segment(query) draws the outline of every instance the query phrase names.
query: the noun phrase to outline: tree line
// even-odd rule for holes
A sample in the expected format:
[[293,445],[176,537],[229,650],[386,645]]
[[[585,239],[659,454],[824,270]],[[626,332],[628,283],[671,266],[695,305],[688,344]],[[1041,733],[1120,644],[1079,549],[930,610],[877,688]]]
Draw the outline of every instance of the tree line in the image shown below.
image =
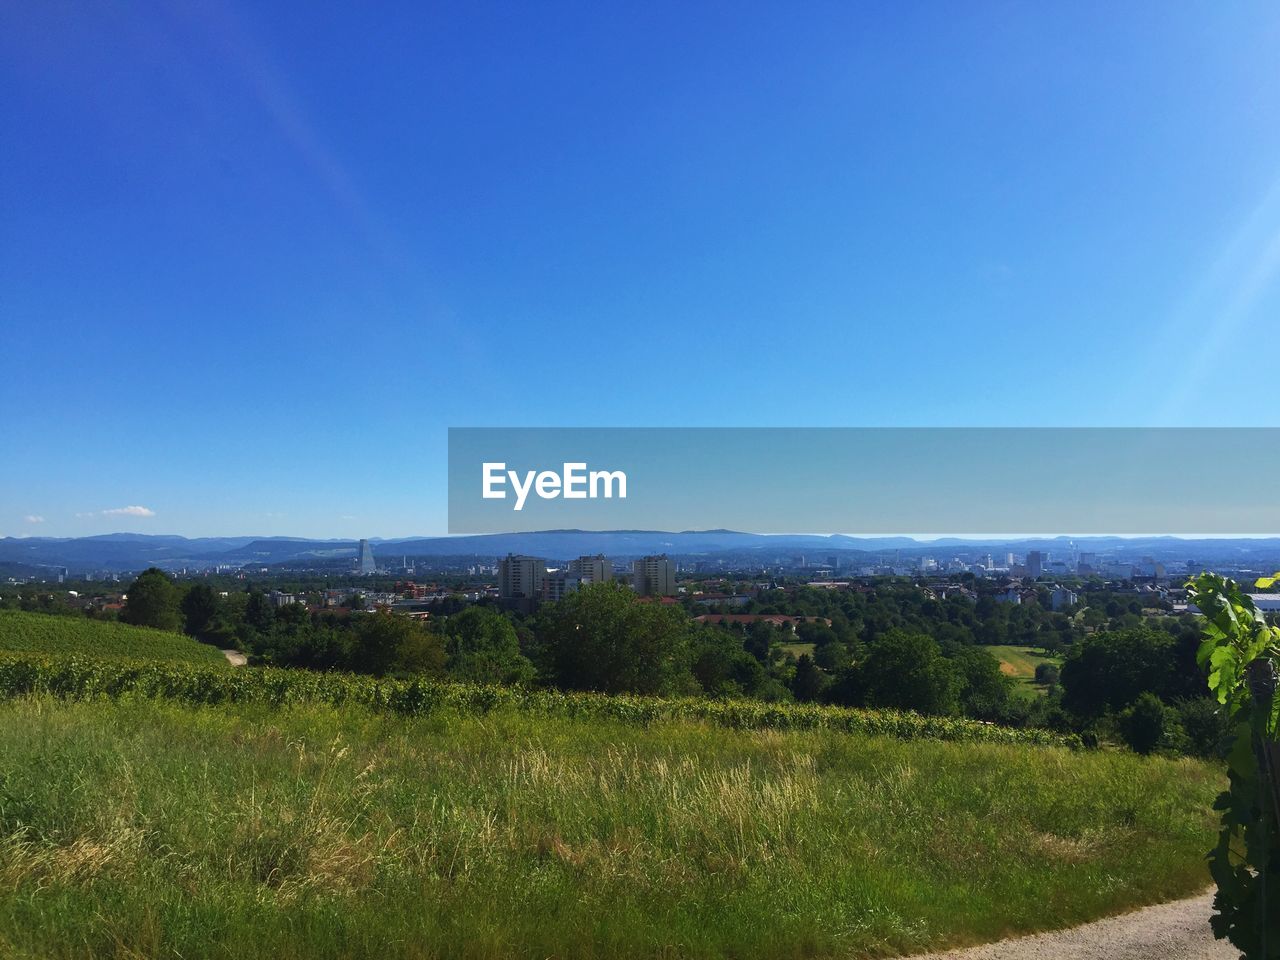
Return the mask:
[[[818,618],[789,627],[758,620],[743,626],[697,624],[684,607],[647,602],[619,584],[594,584],[525,616],[484,604],[441,604],[426,622],[387,612],[311,611],[299,603],[274,607],[265,593],[252,589],[221,596],[204,583],[184,587],[154,568],[132,583],[121,619],[142,625],[180,630],[206,643],[241,648],[257,663],[388,676],[426,675],[479,683],[533,685],[563,689],[666,696],[690,694],[909,710],[937,716],[961,716],[1025,727],[1040,727],[1126,742],[1144,752],[1160,749],[1209,754],[1219,750],[1221,727],[1193,658],[1200,635],[1193,617],[1144,616],[1140,598],[1095,594],[1073,611],[1054,613],[1046,603],[998,604],[990,596],[933,598],[911,585],[890,583],[864,591],[767,591],[749,608],[754,612]],[[1019,697],[997,659],[978,646],[997,636],[1066,655],[1060,670],[1047,663],[1038,674],[1047,695]]]

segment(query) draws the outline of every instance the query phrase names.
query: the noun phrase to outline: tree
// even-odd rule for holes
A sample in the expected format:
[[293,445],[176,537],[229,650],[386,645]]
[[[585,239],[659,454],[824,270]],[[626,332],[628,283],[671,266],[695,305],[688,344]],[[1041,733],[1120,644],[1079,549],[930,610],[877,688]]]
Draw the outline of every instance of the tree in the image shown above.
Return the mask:
[[354,643],[351,653],[351,669],[382,676],[396,669],[406,672],[439,676],[443,674],[446,658],[443,641],[440,637],[412,619],[383,610],[353,618]]
[[126,601],[119,617],[127,623],[167,630],[178,630],[183,622],[179,606],[178,591],[173,582],[162,570],[152,567],[142,573],[128,588]]
[[181,601],[181,610],[184,620],[184,630],[188,635],[202,639],[209,630],[219,611],[218,598],[211,587],[205,584],[196,584],[189,589]]
[[444,627],[445,647],[448,659],[447,668],[451,676],[467,682],[498,684],[529,683],[533,677],[533,664],[521,653],[516,630],[508,618],[487,607],[472,606],[447,620]]
[[1012,690],[1012,680],[1001,672],[999,661],[988,652],[971,647],[954,647],[949,650],[949,657],[959,672],[963,682],[960,692],[960,702],[963,712],[969,716],[990,720],[1000,718],[1008,707]]
[[1050,655],[1058,655],[1064,648],[1065,642],[1061,633],[1049,631],[1045,631],[1040,634],[1037,641],[1040,648]]
[[539,637],[547,669],[557,686],[567,689],[592,690],[614,693],[667,694],[692,690],[690,623],[682,610],[640,600],[628,588],[615,583],[590,584],[545,608]]
[[394,666],[396,672],[433,677],[443,677],[446,671],[447,657],[441,637],[420,624],[411,621],[411,630],[403,637],[396,650]]
[[715,627],[705,627],[695,632],[693,642],[692,672],[703,692],[716,697],[767,696],[771,694],[770,677],[763,665],[744,649],[742,635],[739,631]]
[[815,664],[825,670],[832,672],[838,670],[848,664],[850,659],[849,652],[843,643],[836,642],[825,644],[816,648],[813,657]]
[[863,663],[857,668],[858,678],[867,705],[916,711],[921,713],[942,715],[955,714],[959,708],[959,695],[963,682],[961,674],[952,662],[943,657],[939,645],[929,636],[892,629],[873,644]]
[[1158,746],[1165,735],[1167,708],[1157,696],[1150,692],[1143,692],[1135,702],[1120,715],[1119,726],[1122,736],[1131,749],[1140,754],[1149,754]]
[[819,699],[825,686],[825,677],[808,654],[803,654],[797,662],[795,673],[791,687],[792,692],[796,700],[802,702],[813,702]]
[[1230,724],[1226,711],[1212,698],[1199,697],[1180,701],[1174,704],[1178,719],[1186,735],[1186,746],[1189,753],[1208,758],[1224,759],[1231,745]]
[[1034,677],[1036,683],[1045,686],[1054,686],[1059,682],[1060,676],[1060,670],[1056,665],[1046,662],[1036,665]]
[[770,662],[773,649],[778,640],[778,630],[773,624],[760,620],[751,623],[747,630],[743,645],[746,651],[756,658],[762,665]]
[[244,610],[243,619],[244,624],[257,634],[267,634],[272,628],[275,621],[275,613],[267,597],[261,591],[253,590],[248,595]]
[[1064,706],[1082,716],[1095,718],[1108,709],[1119,710],[1131,704],[1145,691],[1162,697],[1169,688],[1174,673],[1176,640],[1167,633],[1146,628],[1100,632],[1082,639],[1072,646],[1060,671],[1060,678],[1064,693]]
[[1102,626],[1106,623],[1107,617],[1106,612],[1095,606],[1088,606],[1082,613],[1080,619],[1084,626],[1095,629]]

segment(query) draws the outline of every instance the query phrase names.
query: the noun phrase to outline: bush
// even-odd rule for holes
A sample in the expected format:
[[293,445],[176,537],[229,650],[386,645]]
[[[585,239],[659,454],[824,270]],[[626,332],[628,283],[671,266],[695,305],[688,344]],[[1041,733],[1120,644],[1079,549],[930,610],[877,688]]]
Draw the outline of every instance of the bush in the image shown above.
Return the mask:
[[1034,679],[1037,684],[1048,686],[1054,686],[1059,682],[1060,676],[1059,668],[1055,665],[1050,663],[1041,663],[1036,666]]
[[1149,754],[1155,750],[1166,737],[1168,722],[1167,714],[1168,710],[1161,700],[1149,691],[1140,695],[1134,703],[1123,711],[1119,718],[1119,730],[1126,744],[1138,754]]
[[1172,707],[1185,734],[1185,748],[1188,753],[1207,758],[1225,758],[1231,746],[1230,726],[1224,709],[1213,698],[1197,698],[1176,702]]

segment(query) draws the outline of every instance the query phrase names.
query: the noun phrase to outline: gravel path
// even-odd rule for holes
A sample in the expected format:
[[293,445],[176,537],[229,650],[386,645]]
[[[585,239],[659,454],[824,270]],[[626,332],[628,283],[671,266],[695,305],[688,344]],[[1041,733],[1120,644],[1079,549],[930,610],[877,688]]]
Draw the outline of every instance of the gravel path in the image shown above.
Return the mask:
[[248,663],[246,655],[233,649],[227,649],[221,651],[224,655],[229,663],[234,666],[244,666]]
[[1240,954],[1226,942],[1215,940],[1208,923],[1212,910],[1212,892],[1194,898],[1162,904],[1066,930],[998,942],[990,945],[919,956],[912,960],[1238,960]]

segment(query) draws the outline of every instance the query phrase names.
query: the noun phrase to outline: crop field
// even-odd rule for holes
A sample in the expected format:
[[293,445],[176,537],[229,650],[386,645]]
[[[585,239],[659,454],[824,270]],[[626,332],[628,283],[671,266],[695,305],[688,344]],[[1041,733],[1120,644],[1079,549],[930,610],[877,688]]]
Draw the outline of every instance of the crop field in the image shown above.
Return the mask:
[[699,723],[734,729],[812,730],[897,738],[1079,747],[1079,739],[1033,728],[1017,729],[951,717],[930,717],[895,711],[693,698],[665,699],[472,685],[424,680],[389,680],[360,675],[266,668],[210,668],[142,661],[104,660],[81,657],[0,656],[0,698],[35,694],[74,699],[127,698],[165,699],[190,705],[231,703],[279,706],[306,704],[357,706],[403,716],[422,716],[449,710],[480,716],[498,709],[579,720],[603,720],[644,727],[665,723]]
[[226,659],[220,651],[181,634],[109,621],[17,611],[0,610],[0,654],[36,654],[59,655],[75,654],[95,657],[169,661],[217,667],[226,665]]
[[482,712],[449,704],[417,716],[315,702],[190,704],[154,698],[76,700],[36,694],[0,701],[0,955],[10,959],[272,956],[290,958],[882,957],[1066,925],[1200,889],[1208,882],[1202,853],[1211,843],[1218,771],[1195,761],[1006,743],[948,742],[814,730],[732,729],[676,717],[646,726],[604,716],[537,713],[507,701]]
[[1014,679],[1017,684],[1016,690],[1023,696],[1036,696],[1045,694],[1045,688],[1034,681],[1036,667],[1043,663],[1061,666],[1062,661],[1060,657],[1051,656],[1036,647],[1025,646],[990,645],[980,647],[1001,662],[1002,672]]

